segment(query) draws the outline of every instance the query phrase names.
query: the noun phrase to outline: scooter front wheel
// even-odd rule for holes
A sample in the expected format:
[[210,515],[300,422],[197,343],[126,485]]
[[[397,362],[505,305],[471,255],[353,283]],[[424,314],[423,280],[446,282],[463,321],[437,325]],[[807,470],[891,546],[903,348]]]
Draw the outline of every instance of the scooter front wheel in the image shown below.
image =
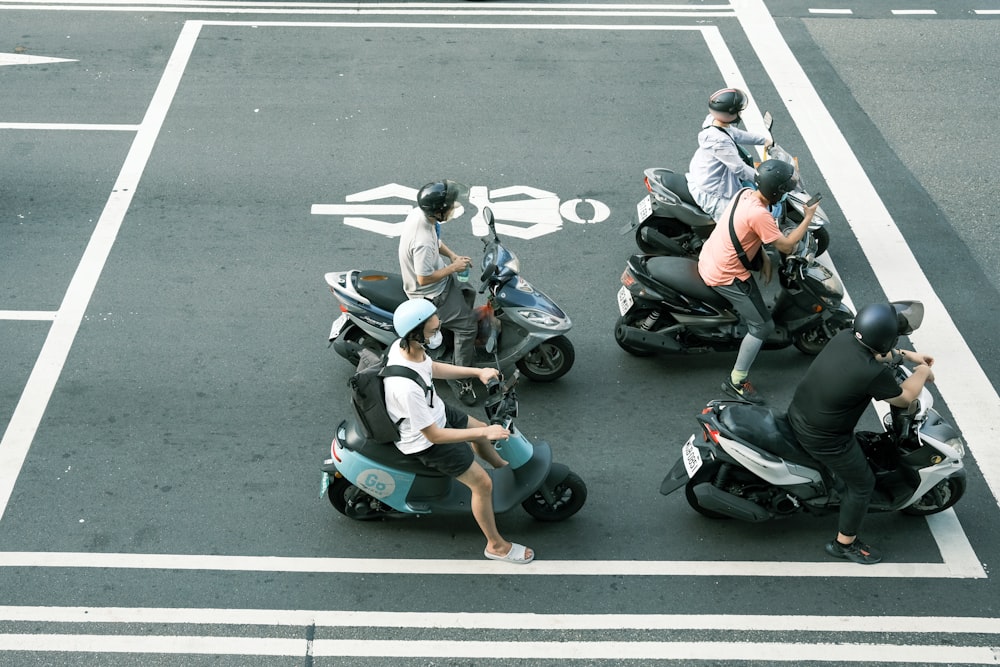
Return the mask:
[[916,516],[925,516],[943,511],[954,505],[964,494],[966,487],[966,478],[961,475],[943,480],[933,487],[915,503],[901,510],[905,514]]
[[571,368],[575,360],[575,351],[571,342],[564,336],[557,336],[543,342],[526,356],[516,362],[516,366],[523,375],[536,382],[551,382],[565,375]]
[[552,489],[554,504],[549,504],[541,493],[537,492],[530,498],[523,502],[522,506],[528,514],[538,520],[551,522],[564,520],[578,512],[583,506],[587,497],[587,488],[581,477],[570,471],[565,479]]

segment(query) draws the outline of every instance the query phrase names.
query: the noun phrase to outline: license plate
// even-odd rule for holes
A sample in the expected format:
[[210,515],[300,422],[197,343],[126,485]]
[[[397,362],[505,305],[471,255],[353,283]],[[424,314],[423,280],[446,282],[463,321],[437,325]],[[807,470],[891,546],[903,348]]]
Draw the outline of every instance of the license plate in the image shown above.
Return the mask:
[[693,478],[704,462],[698,449],[694,444],[694,435],[692,434],[682,448],[682,456],[685,468],[689,478]]
[[617,299],[620,312],[622,316],[626,315],[630,311],[634,304],[634,301],[628,288],[623,285],[619,290],[617,294]]
[[321,485],[320,495],[321,499],[326,494],[331,482],[330,474],[324,471],[322,476]]
[[335,340],[340,334],[343,329],[347,324],[349,320],[347,313],[342,313],[333,323],[330,333],[329,340]]
[[638,221],[640,224],[653,215],[651,196],[648,195],[638,202],[636,206]]

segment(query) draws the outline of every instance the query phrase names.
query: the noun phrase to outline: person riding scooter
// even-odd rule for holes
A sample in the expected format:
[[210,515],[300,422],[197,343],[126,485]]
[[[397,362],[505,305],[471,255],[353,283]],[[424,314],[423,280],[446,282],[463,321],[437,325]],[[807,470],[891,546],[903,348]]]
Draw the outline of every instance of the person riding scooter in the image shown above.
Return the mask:
[[399,426],[400,438],[395,444],[402,453],[415,457],[422,463],[455,479],[471,489],[471,511],[488,542],[484,552],[486,558],[520,564],[531,562],[535,556],[532,550],[503,538],[497,529],[492,496],[492,479],[474,457],[473,452],[496,469],[508,465],[490,442],[507,439],[511,432],[499,424],[488,425],[444,403],[433,389],[433,379],[455,380],[475,377],[485,384],[499,376],[497,369],[465,367],[434,361],[424,351],[439,346],[442,339],[440,331],[441,323],[433,303],[425,299],[412,299],[400,304],[393,314],[393,326],[400,339],[388,349],[387,364],[407,366],[418,372],[431,389],[429,398],[416,383],[405,377],[385,377],[383,381],[387,413]]
[[735,126],[741,121],[740,114],[747,106],[748,98],[744,91],[734,88],[724,88],[713,93],[709,99],[709,112],[698,135],[698,147],[691,159],[688,172],[685,176],[690,193],[702,210],[718,222],[722,221],[724,212],[731,199],[744,184],[753,182],[755,174],[753,159],[740,149],[740,145],[759,145],[770,146],[773,142],[770,137],[745,131]]
[[741,343],[737,359],[729,377],[722,382],[722,389],[732,396],[755,403],[764,402],[747,378],[751,366],[764,343],[774,329],[774,321],[750,270],[759,270],[767,283],[771,276],[770,260],[762,245],[771,243],[778,251],[786,254],[792,252],[807,233],[817,206],[806,207],[804,219],[786,235],[782,234],[768,208],[776,203],[787,193],[795,189],[796,181],[793,166],[779,160],[768,160],[761,164],[754,176],[756,190],[745,189],[738,192],[726,210],[724,221],[717,225],[703,247],[698,262],[698,271],[704,283],[730,302],[750,329]]
[[[787,414],[796,438],[805,451],[836,474],[847,485],[840,509],[838,536],[824,547],[828,555],[862,564],[874,564],[881,561],[882,554],[856,538],[877,481],[855,436],[854,429],[871,400],[882,400],[896,407],[907,407],[920,393],[926,382],[933,382],[933,356],[895,349],[899,336],[910,334],[922,317],[922,310],[914,316],[907,304],[876,303],[860,308],[852,329],[839,332],[818,355],[797,388]],[[908,378],[899,384],[887,363],[895,357],[917,364]]]

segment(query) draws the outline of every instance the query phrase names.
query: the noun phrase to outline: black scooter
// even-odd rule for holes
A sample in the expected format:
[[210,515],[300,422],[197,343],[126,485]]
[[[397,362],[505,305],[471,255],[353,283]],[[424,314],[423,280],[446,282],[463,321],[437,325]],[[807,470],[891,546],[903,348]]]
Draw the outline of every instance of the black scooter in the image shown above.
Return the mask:
[[[615,340],[623,350],[637,356],[649,356],[658,352],[677,353],[695,353],[738,349],[747,331],[746,325],[728,301],[705,284],[698,273],[697,260],[687,257],[635,255],[628,260],[617,296],[620,315],[615,328]],[[781,288],[770,310],[776,327],[763,346],[770,350],[793,345],[805,354],[816,355],[837,332],[852,325],[855,314],[843,303],[844,285],[831,270],[815,261],[818,243],[810,230],[793,252],[777,259],[777,270]]]

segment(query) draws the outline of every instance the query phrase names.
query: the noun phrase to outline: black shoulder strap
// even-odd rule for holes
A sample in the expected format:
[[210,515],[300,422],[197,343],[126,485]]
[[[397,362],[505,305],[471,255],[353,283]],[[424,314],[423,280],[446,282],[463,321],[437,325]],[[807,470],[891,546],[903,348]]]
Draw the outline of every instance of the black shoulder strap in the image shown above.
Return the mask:
[[743,188],[735,196],[731,207],[731,211],[729,219],[729,231],[732,243],[737,255],[745,269],[749,271],[753,270],[750,261],[747,257],[746,253],[739,240],[735,230],[734,218],[736,209],[742,194],[747,188]]
[[424,393],[428,400],[428,405],[433,407],[433,389],[428,386],[418,372],[411,368],[401,365],[386,365],[379,374],[382,378],[389,377],[401,377],[409,379],[417,384]]
[[732,135],[723,128],[713,124],[711,126],[723,133],[733,142],[743,162],[749,166],[754,168],[754,161],[751,155],[738,143]]

